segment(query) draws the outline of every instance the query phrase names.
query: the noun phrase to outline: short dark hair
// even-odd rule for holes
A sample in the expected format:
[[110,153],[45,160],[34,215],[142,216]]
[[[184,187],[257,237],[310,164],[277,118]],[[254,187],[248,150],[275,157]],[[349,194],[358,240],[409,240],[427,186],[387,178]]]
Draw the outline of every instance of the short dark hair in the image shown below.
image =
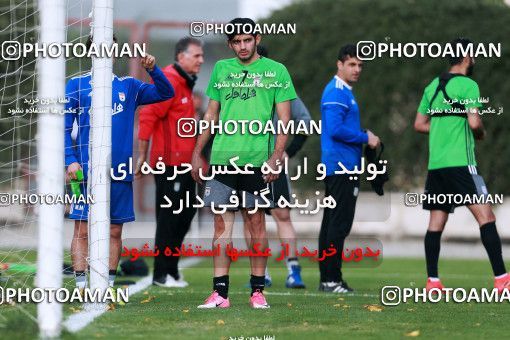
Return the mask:
[[268,58],[268,52],[267,48],[263,45],[257,45],[257,52],[260,56]]
[[350,58],[358,58],[358,52],[353,44],[348,44],[341,47],[340,46],[340,51],[338,51],[338,61],[339,59],[342,63],[345,61]]
[[345,62],[348,58],[353,57],[358,58],[357,54],[357,50],[355,45],[353,44],[346,44],[340,48],[338,55],[338,60],[342,61],[340,62]]
[[449,43],[451,46],[453,50],[454,54],[454,56],[450,55],[448,57],[450,65],[452,66],[460,64],[463,60],[465,56],[460,55],[456,55],[457,49],[457,45],[459,44],[463,47],[464,51],[469,45],[474,43],[469,39],[465,38],[456,38]]
[[[227,23],[233,25],[234,29],[230,33],[226,34],[227,36],[228,41],[231,41],[236,35],[245,34],[247,34],[244,32],[250,32],[250,36],[251,35],[255,37],[257,34],[252,32],[256,31],[255,30],[255,23],[252,19],[248,18],[236,18]],[[242,28],[246,27],[247,26],[250,28],[247,30]]]
[[[93,40],[93,36],[91,35],[89,35],[86,42],[86,49],[88,52],[92,44]],[[116,35],[114,33],[113,36],[113,42],[116,43],[118,42],[117,39]]]
[[202,46],[202,41],[198,39],[191,37],[185,37],[183,38],[182,38],[176,43],[175,48],[175,59],[177,62],[177,58],[180,53],[185,52],[186,52],[189,46],[189,45],[193,45]]

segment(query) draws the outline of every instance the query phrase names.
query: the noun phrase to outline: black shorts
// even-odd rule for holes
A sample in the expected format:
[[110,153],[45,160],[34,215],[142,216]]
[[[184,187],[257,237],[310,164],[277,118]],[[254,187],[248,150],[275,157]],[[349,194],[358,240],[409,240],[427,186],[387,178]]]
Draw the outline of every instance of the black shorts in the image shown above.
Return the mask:
[[[482,176],[479,175],[476,166],[471,166],[452,167],[429,170],[425,186],[425,194],[429,196],[433,195],[437,198],[438,195],[453,195],[472,196],[476,195],[480,196],[489,194]],[[431,202],[426,199],[423,203],[423,209],[428,210],[441,210],[450,213],[454,212],[455,207],[464,205],[463,203],[447,202]]]
[[[277,180],[276,180],[270,184],[274,199],[274,204],[275,202],[274,208],[280,208],[277,204],[278,200],[283,196],[288,202],[293,203],[294,199],[291,200],[290,194],[291,190],[289,179],[286,174],[282,172],[279,176]],[[266,209],[266,214],[270,215],[270,209]]]
[[[211,208],[214,203],[214,207],[218,208],[220,204],[229,206],[226,210],[237,210],[240,208],[254,208],[257,201],[258,205],[267,205],[266,200],[261,195],[262,192],[269,203],[270,208],[274,207],[274,199],[270,184],[264,182],[261,168],[252,168],[254,174],[215,174],[214,178],[206,182],[204,192],[204,205]],[[234,207],[232,197],[237,195],[239,204]],[[208,175],[211,176],[211,168]],[[229,170],[233,170],[233,168],[228,167]]]

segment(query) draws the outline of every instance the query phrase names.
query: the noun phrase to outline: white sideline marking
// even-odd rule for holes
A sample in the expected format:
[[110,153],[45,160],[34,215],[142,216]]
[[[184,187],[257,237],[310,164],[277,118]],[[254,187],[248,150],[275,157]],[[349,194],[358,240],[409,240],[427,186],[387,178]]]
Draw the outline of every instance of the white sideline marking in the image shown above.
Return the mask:
[[265,295],[286,296],[300,296],[308,297],[306,296],[315,297],[362,297],[379,298],[380,296],[379,294],[357,293],[312,293],[296,294],[289,292],[274,292],[266,291],[265,289],[264,293]]
[[[298,290],[291,292],[272,292],[268,290],[264,290],[264,295],[272,296],[281,296],[304,297],[323,297],[327,298],[338,297],[360,297],[379,298],[380,296],[379,294],[359,293],[313,293],[304,293],[302,294],[298,293]],[[229,296],[232,295],[249,295],[249,289],[247,289],[246,292],[238,292],[240,291],[229,292]],[[178,290],[172,292],[172,294],[176,294],[185,293],[189,295],[190,291],[176,291]],[[210,294],[210,291],[193,291],[193,293],[204,294]]]
[[[88,325],[96,318],[106,312],[106,308],[102,310],[84,310],[78,313],[71,315],[63,324],[65,328],[69,331],[73,333],[77,332],[84,328]],[[130,297],[135,294],[145,289],[152,284],[152,275],[149,275],[136,282],[136,284],[129,286],[128,295]],[[198,258],[190,258],[179,261],[179,268],[187,268],[196,265],[202,260]]]

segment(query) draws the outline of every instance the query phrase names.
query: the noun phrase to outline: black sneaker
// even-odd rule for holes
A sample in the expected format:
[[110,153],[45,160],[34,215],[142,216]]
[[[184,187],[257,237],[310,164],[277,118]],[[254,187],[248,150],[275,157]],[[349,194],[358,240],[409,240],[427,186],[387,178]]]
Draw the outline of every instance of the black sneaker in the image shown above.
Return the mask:
[[334,293],[349,293],[354,291],[345,281],[342,281],[338,282],[321,282],[319,286],[319,291]]

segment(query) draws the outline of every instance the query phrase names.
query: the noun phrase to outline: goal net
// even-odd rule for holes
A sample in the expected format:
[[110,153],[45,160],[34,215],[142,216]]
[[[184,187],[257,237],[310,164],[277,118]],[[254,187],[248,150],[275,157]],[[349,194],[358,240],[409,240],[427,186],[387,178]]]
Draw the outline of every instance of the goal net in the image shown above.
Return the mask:
[[[26,44],[85,43],[89,34],[94,34],[96,42],[111,42],[113,30],[113,0],[78,1],[72,0],[0,0],[0,36],[2,43],[2,55],[0,61],[0,287],[5,290],[12,288],[73,288],[71,257],[69,250],[74,224],[64,218],[69,208],[62,204],[52,204],[41,196],[63,196],[66,190],[64,159],[64,113],[66,81],[87,72],[92,71],[92,83],[104,85],[92,87],[92,104],[90,156],[89,193],[95,197],[96,204],[91,205],[89,220],[89,255],[87,259],[89,265],[90,287],[106,289],[108,285],[109,197],[109,177],[111,145],[111,89],[112,67],[111,59],[93,59],[60,56],[55,58],[36,57],[35,53],[22,53]],[[72,312],[72,307],[49,301],[33,304],[0,301],[0,327],[25,318],[27,335],[38,328],[42,337],[59,336],[64,315]]]

